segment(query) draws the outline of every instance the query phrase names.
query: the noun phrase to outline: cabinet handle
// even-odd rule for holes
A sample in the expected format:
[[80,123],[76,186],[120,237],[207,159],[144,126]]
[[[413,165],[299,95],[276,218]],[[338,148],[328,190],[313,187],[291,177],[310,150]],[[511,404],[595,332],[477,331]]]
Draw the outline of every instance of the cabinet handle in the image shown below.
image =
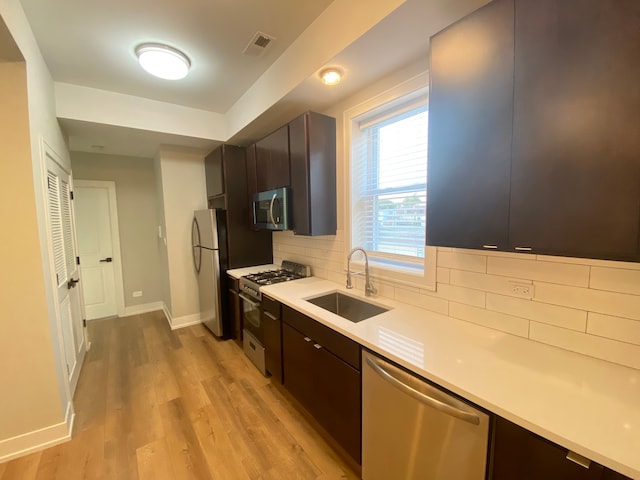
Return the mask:
[[591,462],[592,461],[587,458],[572,451],[568,451],[566,457],[566,459],[571,461],[587,469],[591,468],[590,467]]
[[532,248],[530,247],[515,247],[515,250],[518,251],[532,251]]
[[314,347],[319,350],[320,349],[322,349],[322,346],[316,343],[315,342]]
[[483,245],[483,248],[488,249],[496,249],[498,248],[497,245]]
[[278,320],[278,317],[275,316],[269,312],[265,311],[263,311],[264,315],[268,318],[275,321]]
[[308,337],[304,337],[304,340],[307,342],[311,342],[312,340]]

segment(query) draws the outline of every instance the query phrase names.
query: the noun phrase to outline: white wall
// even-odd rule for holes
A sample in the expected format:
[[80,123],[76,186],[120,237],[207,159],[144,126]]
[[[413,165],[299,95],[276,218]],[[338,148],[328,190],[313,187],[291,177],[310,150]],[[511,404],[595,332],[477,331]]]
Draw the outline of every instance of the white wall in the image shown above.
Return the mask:
[[[163,279],[160,273],[161,255],[164,255],[164,246],[158,238],[157,196],[153,159],[79,152],[72,152],[71,156],[74,179],[109,181],[115,182],[119,228],[125,307],[154,305],[162,301],[163,291]],[[132,297],[133,291],[142,291],[142,297]]]
[[[4,112],[11,112],[11,121],[1,129],[6,137],[0,144],[18,149],[11,153],[3,151],[3,170],[16,194],[2,203],[5,214],[10,208],[19,213],[19,218],[6,218],[2,221],[3,231],[21,239],[20,245],[9,245],[5,236],[1,250],[11,255],[3,264],[22,288],[17,292],[0,288],[4,313],[0,320],[0,336],[14,345],[10,350],[2,348],[3,354],[11,352],[11,359],[2,358],[2,366],[12,365],[21,374],[19,383],[0,377],[3,401],[0,410],[0,460],[46,444],[63,440],[69,436],[66,413],[71,411],[71,397],[62,360],[55,310],[55,300],[46,226],[41,140],[45,141],[68,166],[69,162],[68,152],[56,119],[52,80],[18,0],[0,0],[0,15],[26,62],[26,83],[2,86],[8,100],[2,102]],[[25,99],[22,91],[26,92],[25,114],[23,120],[18,106],[9,107],[12,95],[15,102]],[[27,273],[28,279],[21,280],[17,275],[21,272]],[[6,81],[12,75],[0,75]],[[19,262],[15,267],[7,267],[14,262]],[[11,68],[8,63],[3,68]]]
[[[475,323],[540,342],[631,367],[640,370],[640,264],[630,263],[444,248],[438,248],[437,263],[437,292],[420,289],[418,285],[407,285],[375,280],[380,295],[459,319]],[[274,264],[286,259],[311,264],[314,275],[341,283],[345,282],[346,257],[350,248],[345,241],[345,194],[343,116],[345,111],[423,71],[425,63],[420,61],[394,73],[325,112],[337,118],[337,140],[338,232],[336,236],[316,237],[298,237],[289,232],[274,232]],[[522,298],[512,293],[512,280],[532,286],[532,298]],[[357,277],[355,287],[363,291],[363,281]]]
[[165,149],[161,149],[156,159],[156,174],[160,173],[160,179],[162,186],[162,203],[161,207],[166,237],[166,254],[170,294],[170,302],[167,306],[169,311],[171,324],[175,328],[200,321],[197,278],[194,270],[191,249],[191,229],[194,210],[207,208],[204,162],[204,156]]

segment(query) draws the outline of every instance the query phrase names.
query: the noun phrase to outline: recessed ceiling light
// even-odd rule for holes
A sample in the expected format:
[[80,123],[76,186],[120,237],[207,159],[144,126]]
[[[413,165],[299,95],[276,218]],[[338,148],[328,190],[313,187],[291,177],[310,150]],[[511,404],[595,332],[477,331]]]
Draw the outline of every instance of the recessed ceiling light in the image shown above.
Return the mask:
[[157,77],[170,80],[176,80],[184,78],[187,74],[191,65],[189,58],[182,52],[172,47],[166,45],[149,43],[140,45],[135,50],[140,66],[149,73]]
[[325,85],[335,85],[341,82],[342,71],[337,68],[332,68],[325,69],[320,72],[320,76],[322,81]]

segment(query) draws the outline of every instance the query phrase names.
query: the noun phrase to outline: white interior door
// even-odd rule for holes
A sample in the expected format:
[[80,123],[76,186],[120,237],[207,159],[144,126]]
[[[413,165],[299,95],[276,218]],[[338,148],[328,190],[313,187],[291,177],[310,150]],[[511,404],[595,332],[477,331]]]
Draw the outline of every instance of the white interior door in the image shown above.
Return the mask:
[[65,360],[71,392],[73,393],[78,380],[81,364],[86,350],[85,329],[82,314],[81,294],[78,285],[80,274],[77,264],[70,175],[47,152],[47,181],[48,213],[50,240],[52,245],[57,292],[58,311]]
[[85,309],[88,320],[118,315],[115,267],[118,260],[117,253],[113,240],[112,203],[110,195],[115,195],[115,187],[113,182],[89,182],[78,180],[75,186],[75,208],[80,266],[82,274]]

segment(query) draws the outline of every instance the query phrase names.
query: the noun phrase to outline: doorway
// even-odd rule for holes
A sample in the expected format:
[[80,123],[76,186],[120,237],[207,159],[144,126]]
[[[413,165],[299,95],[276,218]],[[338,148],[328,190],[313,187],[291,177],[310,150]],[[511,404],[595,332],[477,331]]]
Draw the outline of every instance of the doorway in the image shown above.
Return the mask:
[[75,180],[75,208],[78,243],[78,253],[80,260],[80,267],[84,285],[83,292],[87,320],[102,318],[124,314],[124,295],[117,211],[117,203],[115,182],[104,181]]

